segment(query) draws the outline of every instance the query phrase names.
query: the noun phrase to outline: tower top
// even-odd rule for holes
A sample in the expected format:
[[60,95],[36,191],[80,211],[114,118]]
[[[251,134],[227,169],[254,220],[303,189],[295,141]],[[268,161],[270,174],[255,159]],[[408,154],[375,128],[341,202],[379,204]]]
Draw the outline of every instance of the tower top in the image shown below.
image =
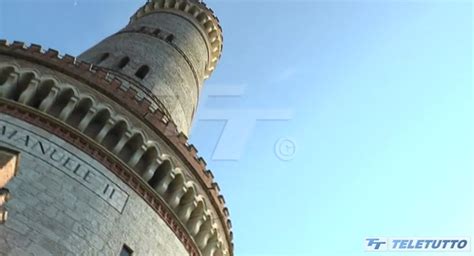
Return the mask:
[[222,52],[223,46],[223,40],[222,29],[219,23],[219,19],[215,15],[212,9],[208,7],[204,2],[196,0],[148,0],[146,4],[139,9],[130,19],[130,23],[131,23],[144,16],[157,12],[166,12],[183,15],[198,26],[204,37],[204,34],[208,45],[208,57],[209,61],[207,64],[205,75],[205,79],[207,79],[215,68]]
[[143,6],[130,18],[130,22],[121,30],[105,39],[80,55],[79,59],[88,62],[106,69],[115,75],[115,77],[124,81],[145,95],[157,100],[157,106],[161,106],[177,126],[178,130],[188,135],[196,112],[200,93],[204,82],[210,75],[215,68],[221,54],[223,44],[222,30],[217,19],[212,10],[203,3],[196,0],[154,0],[148,2]]

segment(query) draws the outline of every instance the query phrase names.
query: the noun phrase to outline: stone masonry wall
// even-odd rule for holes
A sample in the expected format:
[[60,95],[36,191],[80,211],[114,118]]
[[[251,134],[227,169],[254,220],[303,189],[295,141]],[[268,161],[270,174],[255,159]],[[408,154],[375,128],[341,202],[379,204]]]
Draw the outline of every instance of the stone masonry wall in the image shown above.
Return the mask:
[[43,130],[4,114],[0,114],[0,145],[21,151],[20,169],[18,176],[9,183],[8,187],[12,194],[12,200],[8,202],[9,218],[5,225],[0,225],[0,255],[18,256],[31,255],[118,255],[124,244],[131,248],[135,255],[188,255],[183,245],[162,219],[132,190],[95,160],[67,143]]

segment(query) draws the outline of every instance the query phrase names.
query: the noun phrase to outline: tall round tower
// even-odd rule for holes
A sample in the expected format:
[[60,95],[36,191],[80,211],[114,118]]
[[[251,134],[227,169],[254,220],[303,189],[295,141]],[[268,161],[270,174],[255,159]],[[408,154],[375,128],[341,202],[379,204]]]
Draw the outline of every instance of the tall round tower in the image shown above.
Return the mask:
[[3,175],[7,189],[1,189],[0,208],[4,224],[0,226],[0,255],[26,255],[32,253],[40,255],[196,255],[209,256],[233,255],[231,224],[225,202],[204,160],[197,156],[196,148],[186,142],[203,82],[214,70],[222,49],[222,32],[214,13],[203,3],[196,0],[150,0],[132,16],[128,25],[83,53],[77,58],[69,55],[61,56],[57,51],[17,42],[0,41],[0,171],[9,170]]
[[188,135],[197,105],[200,92],[203,82],[214,69],[221,53],[222,45],[222,32],[217,19],[213,14],[202,2],[194,1],[175,1],[162,0],[149,2],[135,13],[127,26],[80,55],[78,59],[100,66],[116,76],[133,84],[140,84],[140,89],[145,94],[159,99],[176,124],[179,131]]

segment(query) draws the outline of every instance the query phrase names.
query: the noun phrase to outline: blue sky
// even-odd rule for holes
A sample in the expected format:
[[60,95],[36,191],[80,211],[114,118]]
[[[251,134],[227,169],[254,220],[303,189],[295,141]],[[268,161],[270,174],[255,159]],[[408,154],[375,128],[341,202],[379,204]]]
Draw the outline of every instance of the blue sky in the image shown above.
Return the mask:
[[[353,256],[372,255],[363,251],[364,238],[370,236],[474,236],[473,206],[474,186],[474,105],[472,52],[473,18],[471,1],[244,1],[208,1],[220,18],[224,31],[224,53],[216,71],[206,83],[191,138],[215,174],[231,211],[237,255],[247,256],[268,255],[298,255]],[[75,55],[124,26],[131,15],[144,1],[66,0],[46,1],[0,0],[0,37],[10,39],[36,43]],[[276,153],[276,142],[283,138],[293,142],[296,150],[291,161],[282,161]],[[251,127],[243,118],[250,114],[267,114],[283,120],[259,120],[246,135],[246,128]],[[223,120],[208,120],[216,110],[242,122],[236,127]],[[243,151],[231,160],[219,160],[235,151],[238,145],[244,145]],[[225,134],[230,139],[220,146],[221,157],[216,157],[216,146]],[[229,96],[230,88],[237,88],[238,95]],[[213,95],[217,90],[223,90],[220,98]]]

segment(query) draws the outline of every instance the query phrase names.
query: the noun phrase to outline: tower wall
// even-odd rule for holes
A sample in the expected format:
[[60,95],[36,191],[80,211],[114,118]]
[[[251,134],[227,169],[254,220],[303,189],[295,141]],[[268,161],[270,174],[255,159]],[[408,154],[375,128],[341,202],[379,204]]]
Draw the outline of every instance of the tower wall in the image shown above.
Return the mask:
[[[94,46],[80,55],[78,58],[85,61],[108,69],[122,77],[136,81],[142,85],[144,90],[151,92],[162,102],[180,131],[188,134],[191,126],[192,120],[198,104],[198,100],[203,81],[208,75],[209,65],[212,61],[212,45],[205,29],[195,17],[179,9],[159,8],[157,10],[145,14],[132,20],[125,28]],[[143,78],[136,75],[140,68],[145,66],[150,69]]]
[[233,256],[232,226],[224,198],[204,160],[198,156],[196,148],[186,141],[203,82],[214,70],[222,48],[222,35],[217,19],[205,4],[196,0],[150,0],[132,16],[129,25],[85,52],[78,58],[50,49],[46,50],[37,45],[0,40],[0,146],[20,152],[20,175],[8,185],[14,197],[8,204],[11,216],[6,226],[0,227],[0,254],[23,255],[33,252],[44,255],[116,255],[121,249],[131,248],[135,255]]
[[[111,174],[115,175],[128,188],[140,197],[141,202],[173,231],[173,236],[178,239],[189,255],[204,255],[209,256],[232,255],[232,235],[228,210],[210,171],[206,169],[205,162],[197,156],[195,148],[186,143],[186,137],[178,133],[172,122],[163,120],[164,115],[157,110],[153,111],[145,98],[139,98],[133,87],[127,89],[121,85],[121,80],[109,79],[110,75],[97,67],[76,60],[68,55],[61,57],[53,50],[43,50],[35,44],[28,47],[18,41],[10,45],[0,40],[0,114],[13,116],[31,125],[19,125],[29,130],[41,129],[45,131],[49,137],[57,137],[74,146],[70,154],[84,154],[90,156],[82,162],[99,163]],[[20,178],[15,186],[9,188],[14,196],[7,206],[10,210],[9,221],[14,223],[17,218],[16,205],[27,199],[14,195],[30,181]],[[112,207],[102,209],[107,213],[122,208],[123,200],[107,200],[107,204]],[[28,209],[39,215],[47,215],[49,209],[37,204]],[[122,237],[124,241],[131,241],[127,237],[136,235],[116,228],[113,235]],[[11,229],[6,229],[4,233],[0,233],[0,239],[17,233]],[[9,246],[12,250],[16,248],[23,249],[24,245],[12,241]],[[70,169],[73,164],[64,162],[59,169]],[[63,183],[72,188],[82,186],[78,183]],[[160,237],[156,237],[156,242],[173,244]],[[25,141],[24,137],[13,144],[9,142],[10,148]],[[104,199],[100,189],[95,192],[99,199]],[[58,192],[52,187],[45,188],[54,195]],[[0,142],[7,142],[9,135],[0,138]],[[96,236],[85,236],[85,240],[95,240]],[[52,224],[48,227],[52,233],[57,226]],[[58,208],[64,201],[59,200],[56,204]],[[145,252],[133,255],[151,255]],[[47,177],[48,173],[42,171],[41,175]],[[64,220],[58,219],[56,224],[61,224]],[[149,248],[138,243],[137,247]],[[39,180],[38,185],[48,181]],[[55,154],[52,161],[61,155]],[[129,219],[130,225],[134,224],[133,219]],[[80,212],[81,208],[75,208],[75,212]],[[131,209],[137,207],[132,202]],[[20,158],[26,153],[21,151]],[[127,200],[126,205],[131,203]]]
[[5,225],[0,225],[0,255],[21,256],[32,254],[39,255],[118,255],[124,244],[130,247],[137,255],[188,255],[185,247],[170,228],[143,199],[100,163],[74,146],[46,131],[5,114],[0,114],[0,145],[20,152],[21,158],[18,176],[9,183],[9,189],[15,192],[8,206],[10,217]]

